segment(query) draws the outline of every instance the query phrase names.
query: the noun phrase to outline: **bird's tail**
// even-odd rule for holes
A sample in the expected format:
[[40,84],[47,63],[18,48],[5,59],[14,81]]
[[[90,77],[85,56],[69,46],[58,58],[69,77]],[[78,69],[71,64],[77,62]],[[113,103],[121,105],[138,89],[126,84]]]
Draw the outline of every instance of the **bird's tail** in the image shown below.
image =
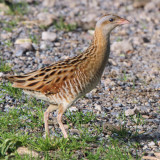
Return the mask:
[[6,79],[6,75],[4,73],[0,72],[0,81],[2,81],[2,79]]
[[0,81],[4,80],[8,80],[12,82],[14,81],[14,76],[8,75],[9,74],[5,74],[1,72],[0,73]]

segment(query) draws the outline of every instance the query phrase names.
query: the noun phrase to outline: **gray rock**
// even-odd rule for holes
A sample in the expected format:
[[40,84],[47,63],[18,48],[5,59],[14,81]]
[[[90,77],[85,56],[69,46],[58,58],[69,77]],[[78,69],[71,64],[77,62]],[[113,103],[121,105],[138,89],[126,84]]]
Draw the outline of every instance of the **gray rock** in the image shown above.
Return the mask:
[[24,53],[28,51],[34,51],[35,50],[30,39],[17,39],[15,43],[15,56],[22,56],[23,54]]
[[146,12],[153,11],[154,11],[156,7],[156,3],[155,3],[151,1],[152,2],[147,3],[144,8],[144,9]]
[[44,0],[43,2],[43,6],[48,7],[53,7],[55,3],[55,0]]
[[142,0],[144,1],[138,0],[134,0],[133,6],[136,8],[140,8],[145,6],[150,0]]
[[138,106],[140,107],[136,107],[136,110],[143,114],[149,113],[151,110],[151,108],[146,106]]
[[95,109],[99,111],[102,111],[102,107],[99,105],[95,104]]
[[56,33],[52,32],[42,32],[42,40],[55,41],[56,39]]
[[123,41],[117,42],[113,42],[112,47],[111,45],[111,49],[115,52],[119,54],[122,52],[126,52],[125,53],[128,51],[132,51],[133,49],[132,44],[127,40],[128,41],[125,40]]
[[52,14],[50,14],[46,12],[41,12],[43,13],[39,13],[37,16],[38,19],[42,25],[47,26],[51,25],[56,18],[56,16]]
[[92,12],[84,14],[83,15],[82,17],[81,15],[80,19],[79,17],[77,21],[78,26],[79,26],[86,30],[93,29],[95,27],[97,16],[95,12]]
[[40,46],[41,51],[42,50],[46,50],[47,48],[47,43],[44,42],[46,41],[41,41]]
[[127,116],[130,116],[135,114],[135,109],[127,109],[125,112],[126,117]]
[[155,145],[155,144],[152,140],[148,145],[150,147],[156,146]]
[[1,40],[2,39],[4,40],[9,39],[12,35],[12,33],[8,32],[9,33],[0,33]]
[[73,107],[75,106],[71,107],[68,109],[70,112],[74,112],[78,111],[77,107]]

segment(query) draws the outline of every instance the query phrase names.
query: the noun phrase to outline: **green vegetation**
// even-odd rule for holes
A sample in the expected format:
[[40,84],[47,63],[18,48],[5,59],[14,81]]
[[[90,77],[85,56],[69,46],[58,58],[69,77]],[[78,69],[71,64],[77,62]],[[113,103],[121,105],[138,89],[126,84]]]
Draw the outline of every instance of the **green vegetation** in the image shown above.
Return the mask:
[[54,25],[58,31],[59,30],[72,31],[76,29],[77,27],[77,25],[75,24],[68,24],[62,19],[64,18],[60,18],[60,20],[54,23]]
[[[117,138],[110,136],[107,138],[101,138],[101,134],[103,134],[103,128],[94,123],[97,121],[96,115],[91,112],[86,112],[85,114],[82,112],[66,112],[65,117],[69,127],[69,131],[74,126],[78,131],[78,135],[69,134],[69,138],[65,139],[61,137],[53,136],[50,138],[44,138],[44,131],[43,116],[44,110],[43,106],[45,105],[43,101],[38,101],[35,99],[30,99],[26,97],[25,100],[23,98],[23,103],[13,106],[4,112],[0,112],[0,158],[2,159],[6,158],[15,159],[24,159],[28,160],[33,159],[43,159],[47,160],[52,159],[83,159],[96,160],[100,159],[119,160],[132,160],[133,158],[130,153],[130,149],[135,148],[139,145],[137,144],[128,145],[123,139],[128,133],[128,129],[124,128],[119,132],[114,130],[112,134],[116,133],[118,134]],[[10,83],[2,85],[2,91],[0,91],[0,94],[5,93],[21,100],[22,95],[22,91],[11,87]],[[17,148],[22,146],[34,151],[40,156],[36,157],[32,155],[27,154],[22,156],[17,153]],[[62,134],[60,133],[55,130],[55,132],[58,135]],[[126,117],[121,116],[121,120]]]
[[10,1],[6,1],[4,0],[4,3],[8,6],[10,10],[6,11],[6,14],[12,15],[16,15],[14,14],[19,15],[24,15],[28,13],[28,6],[27,2],[23,1],[15,3],[15,2]]
[[121,81],[127,82],[128,78],[128,74],[127,76],[126,71],[124,71],[122,77],[121,76]]
[[38,44],[38,40],[40,39],[40,36],[38,36],[30,34],[29,37],[33,43]]
[[11,67],[4,61],[3,60],[1,57],[0,64],[0,72],[4,72],[11,71]]
[[9,82],[6,84],[0,84],[0,88],[1,88],[3,93],[6,94],[6,93],[13,97],[18,98],[20,98],[22,95],[22,90],[17,88],[13,88],[11,83]]
[[[86,159],[93,160],[104,159],[115,160],[124,159],[132,160],[133,158],[131,155],[131,149],[138,150],[139,143],[132,142],[129,145],[126,140],[131,140],[132,137],[138,135],[138,131],[135,133],[131,134],[130,130],[126,128],[127,117],[123,114],[119,115],[119,120],[125,122],[119,129],[107,129],[111,132],[111,136],[107,138],[101,136],[103,133],[103,129],[99,123],[97,123],[97,119],[95,114],[91,112],[86,112],[85,115],[82,111],[78,112],[66,112],[64,118],[67,123],[69,130],[69,138],[65,139],[60,136],[63,133],[54,131],[57,136],[51,136],[51,138],[44,138],[44,127],[43,116],[45,103],[42,101],[37,101],[36,99],[32,99],[23,96],[21,89],[13,88],[11,83],[0,83],[0,104],[4,104],[5,95],[13,97],[20,100],[23,103],[13,103],[11,107],[7,107],[5,111],[1,112],[0,113],[0,159],[24,159],[28,160],[33,159],[46,159],[44,160],[53,159]],[[21,156],[17,151],[18,147],[24,147],[30,150],[37,152],[38,156],[39,157],[35,157],[31,154]],[[130,117],[130,119],[135,125],[143,124],[144,122],[140,114],[135,115]],[[11,69],[6,63],[1,60],[0,71],[10,71]],[[73,128],[78,132],[70,132]],[[135,158],[138,159],[138,156]]]
[[[43,117],[44,111],[46,107],[44,109],[45,103],[42,101],[37,101],[36,99],[32,99],[23,96],[21,89],[13,88],[10,83],[2,83],[0,86],[0,104],[5,105],[4,102],[5,95],[13,97],[20,100],[23,103],[13,103],[11,107],[7,107],[5,111],[1,112],[0,113],[0,159],[14,159],[19,160],[23,159],[27,160],[34,159],[46,159],[44,160],[57,159],[59,160],[64,159],[81,159],[96,160],[100,159],[117,160],[132,160],[131,150],[138,150],[139,144],[138,142],[131,142],[132,137],[137,136],[139,132],[131,134],[131,131],[126,127],[127,117],[123,114],[119,115],[119,120],[125,123],[118,129],[113,128],[108,130],[112,134],[106,138],[102,136],[104,130],[98,122],[97,124],[97,118],[95,114],[91,112],[82,113],[82,111],[78,112],[66,112],[64,119],[68,126],[69,139],[65,139],[61,137],[62,133],[56,130],[54,131],[57,136],[53,136],[44,138],[44,126]],[[29,150],[36,152],[38,156],[34,157],[35,156],[31,154],[21,155],[16,151],[20,147],[24,147]],[[142,124],[144,122],[140,114],[132,116],[128,118],[136,125]],[[8,71],[11,69],[6,63],[1,60],[0,71]],[[70,132],[74,129],[77,132]],[[138,160],[139,158],[138,156],[134,157]],[[130,143],[126,142],[130,140]]]
[[13,45],[11,41],[12,40],[8,40],[4,41],[4,43],[6,46],[11,47]]
[[12,20],[8,21],[0,20],[0,23],[4,24],[3,25],[3,30],[7,31],[8,32],[12,32],[14,28],[18,25],[18,20],[16,19],[17,20]]

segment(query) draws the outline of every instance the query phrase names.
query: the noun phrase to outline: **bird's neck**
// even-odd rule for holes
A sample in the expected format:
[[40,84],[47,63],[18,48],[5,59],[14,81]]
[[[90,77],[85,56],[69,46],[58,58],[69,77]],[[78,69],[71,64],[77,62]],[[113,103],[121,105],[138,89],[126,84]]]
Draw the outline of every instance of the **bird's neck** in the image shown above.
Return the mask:
[[110,33],[106,34],[104,34],[102,30],[98,28],[96,28],[95,31],[94,36],[93,45],[96,49],[95,53],[96,55],[96,60],[100,62],[98,63],[103,63],[105,65],[107,63],[110,51]]
[[110,32],[107,33],[103,33],[103,30],[97,27],[96,27],[94,35],[94,40],[93,41],[94,45],[98,47],[100,49],[103,47],[104,48],[108,47],[108,43],[110,42]]
[[94,77],[94,73],[95,74],[99,75],[99,77],[101,76],[108,60],[109,55],[110,51],[110,34],[107,35],[107,36],[103,34],[101,30],[97,29],[95,31],[94,38],[91,45],[89,47],[83,54],[84,57],[87,57],[86,62],[85,60],[82,66],[85,71],[86,69],[86,72],[90,71],[90,72]]

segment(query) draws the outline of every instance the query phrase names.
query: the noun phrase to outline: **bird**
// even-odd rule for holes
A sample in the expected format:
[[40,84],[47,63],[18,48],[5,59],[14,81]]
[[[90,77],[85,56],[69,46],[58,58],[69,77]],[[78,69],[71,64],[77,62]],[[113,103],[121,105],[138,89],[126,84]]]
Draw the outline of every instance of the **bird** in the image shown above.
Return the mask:
[[49,128],[48,123],[49,118],[49,114],[57,110],[57,121],[65,139],[68,135],[62,122],[62,117],[66,110],[78,99],[95,88],[100,81],[103,72],[108,61],[109,56],[110,52],[110,35],[112,30],[118,26],[125,24],[129,24],[129,21],[116,15],[112,14],[106,14],[99,18],[100,19],[96,22],[95,29],[93,39],[91,43],[87,49],[83,52],[74,57],[69,58],[65,60],[58,61],[46,67],[39,69],[35,71],[20,75],[9,75],[1,74],[1,77],[8,80],[13,83],[13,87],[17,88],[21,88],[24,92],[24,93],[39,99],[49,102],[49,105],[47,109],[44,113],[44,124],[45,132],[46,136],[50,136]]

